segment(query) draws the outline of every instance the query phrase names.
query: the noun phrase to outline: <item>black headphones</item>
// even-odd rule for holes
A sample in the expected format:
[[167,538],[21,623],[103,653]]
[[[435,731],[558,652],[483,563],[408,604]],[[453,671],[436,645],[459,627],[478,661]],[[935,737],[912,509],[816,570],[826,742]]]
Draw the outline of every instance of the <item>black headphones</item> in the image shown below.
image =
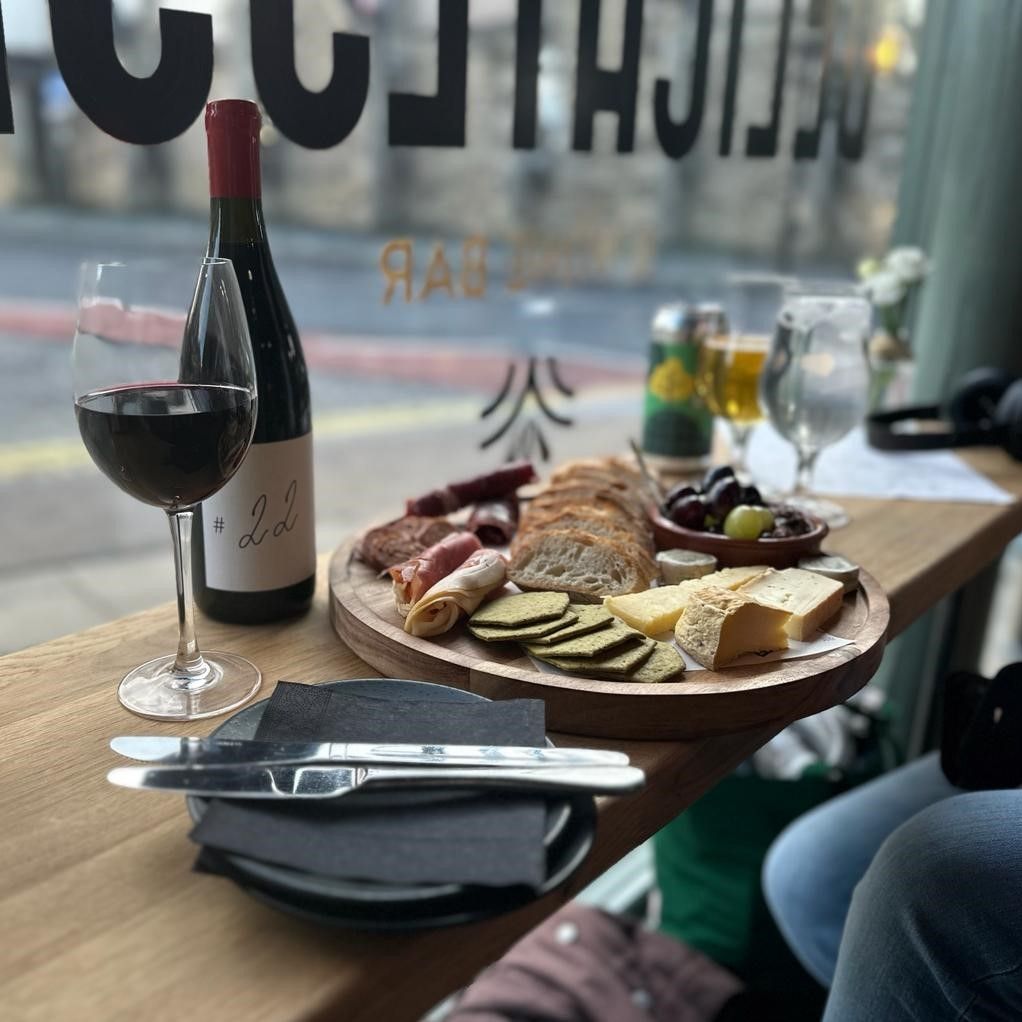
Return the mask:
[[[978,368],[967,373],[959,383],[946,406],[946,415],[940,405],[919,405],[870,414],[866,419],[868,441],[874,448],[893,451],[931,450],[972,446],[1001,446],[1013,459],[1022,461],[1022,380],[1004,370],[992,368]],[[894,428],[897,423],[922,423],[937,424],[944,428],[902,429]]]

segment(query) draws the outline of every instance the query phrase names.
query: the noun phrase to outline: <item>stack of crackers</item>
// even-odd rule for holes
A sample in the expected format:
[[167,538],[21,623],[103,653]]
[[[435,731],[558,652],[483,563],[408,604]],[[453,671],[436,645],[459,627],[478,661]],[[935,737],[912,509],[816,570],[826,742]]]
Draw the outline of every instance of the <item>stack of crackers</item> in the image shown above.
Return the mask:
[[530,592],[501,597],[483,606],[469,619],[468,626],[472,634],[483,641],[518,642],[535,658],[566,672],[610,680],[653,683],[670,681],[684,672],[684,662],[670,643],[654,641],[613,616],[602,606],[571,603],[567,594],[558,592]]
[[576,601],[595,602],[607,596],[643,591],[658,577],[653,532],[644,502],[641,478],[637,469],[619,458],[591,458],[567,462],[553,473],[547,485],[528,504],[511,547],[509,576],[521,589],[566,592]]

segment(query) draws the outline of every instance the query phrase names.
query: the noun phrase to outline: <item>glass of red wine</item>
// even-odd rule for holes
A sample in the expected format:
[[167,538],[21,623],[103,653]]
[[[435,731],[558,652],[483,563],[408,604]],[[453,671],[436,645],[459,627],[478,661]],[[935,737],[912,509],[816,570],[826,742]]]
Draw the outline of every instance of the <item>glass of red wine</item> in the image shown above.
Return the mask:
[[194,508],[221,488],[241,466],[253,437],[257,408],[255,367],[243,302],[232,262],[226,259],[203,258],[196,275],[194,262],[89,263],[83,266],[72,359],[77,423],[86,448],[101,471],[130,496],[167,512],[174,546],[179,624],[178,650],[136,667],[120,681],[119,702],[137,715],[164,720],[192,720],[220,714],[245,703],[260,688],[261,674],[253,664],[237,655],[221,652],[201,654],[195,633],[190,574],[190,546]]

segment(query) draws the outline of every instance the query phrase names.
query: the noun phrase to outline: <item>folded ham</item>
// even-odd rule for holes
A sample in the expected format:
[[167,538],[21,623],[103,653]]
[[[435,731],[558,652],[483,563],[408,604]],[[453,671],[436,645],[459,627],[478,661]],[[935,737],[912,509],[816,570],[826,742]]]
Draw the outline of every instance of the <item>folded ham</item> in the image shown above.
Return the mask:
[[479,540],[473,533],[457,533],[448,536],[413,558],[389,568],[388,572],[392,578],[394,595],[400,614],[407,614],[411,606],[430,589],[465,562],[467,558],[482,546]]
[[405,631],[420,637],[436,636],[450,630],[462,614],[469,615],[476,610],[486,596],[503,586],[506,580],[507,562],[502,555],[493,550],[483,549],[474,553],[457,569],[426,592],[409,610],[404,623]]
[[474,503],[502,498],[516,491],[518,487],[530,482],[537,477],[530,461],[520,461],[508,464],[492,472],[454,483],[407,502],[406,513],[410,515],[442,515]]

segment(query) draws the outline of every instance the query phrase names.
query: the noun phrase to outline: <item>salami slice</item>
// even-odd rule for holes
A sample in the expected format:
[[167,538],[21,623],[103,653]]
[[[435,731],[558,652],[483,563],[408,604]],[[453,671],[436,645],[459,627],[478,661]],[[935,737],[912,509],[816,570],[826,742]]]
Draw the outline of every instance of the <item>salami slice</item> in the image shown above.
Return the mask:
[[468,529],[477,535],[484,546],[504,546],[510,543],[516,533],[519,515],[519,505],[517,494],[512,494],[499,500],[486,501],[475,505],[468,522]]
[[518,487],[534,480],[537,476],[530,461],[519,461],[503,466],[496,471],[451,484],[407,502],[407,515],[442,515],[474,503],[499,499],[515,492]]

